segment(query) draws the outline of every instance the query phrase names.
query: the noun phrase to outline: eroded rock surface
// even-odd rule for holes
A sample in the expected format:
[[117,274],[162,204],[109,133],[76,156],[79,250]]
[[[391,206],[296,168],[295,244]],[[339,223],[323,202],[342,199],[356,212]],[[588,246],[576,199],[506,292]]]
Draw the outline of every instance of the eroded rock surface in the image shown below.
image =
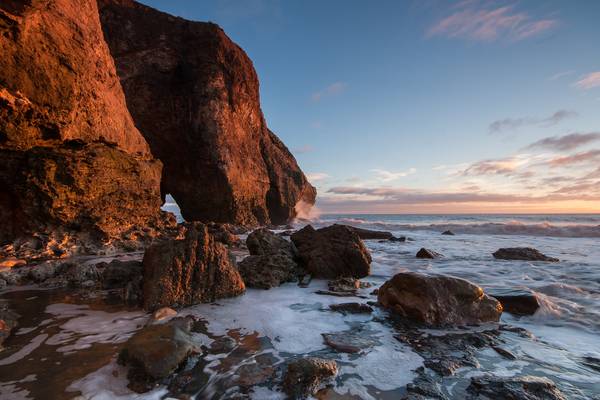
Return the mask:
[[288,366],[284,377],[283,386],[285,393],[293,399],[304,399],[315,394],[322,384],[336,375],[338,371],[337,365],[334,360],[328,360],[312,357],[304,358],[291,362]]
[[296,216],[296,205],[314,205],[316,191],[308,182],[288,149],[268,128],[260,108],[258,79],[250,59],[216,24],[189,21],[171,16],[130,0],[99,0],[102,24],[135,123],[149,143],[153,153],[164,163],[162,187],[163,196],[169,193],[176,199],[185,220],[229,222],[253,225],[285,222]]
[[435,326],[472,324],[493,321],[498,321],[502,312],[502,307],[497,300],[486,295],[481,288],[465,280],[447,276],[430,276],[414,273],[398,273],[380,287],[378,293],[378,300],[383,307],[398,315],[423,324]]
[[471,395],[470,399],[476,399],[503,400],[507,399],[530,400],[564,400],[566,398],[551,380],[546,378],[532,376],[510,377],[507,378],[488,376],[471,378],[471,383],[467,390]]
[[215,241],[205,225],[201,223],[188,223],[183,238],[167,240],[154,244],[147,249],[143,261],[144,268],[143,287],[143,301],[145,309],[154,310],[161,307],[178,305],[185,306],[205,302],[210,302],[220,298],[231,297],[242,294],[245,290],[245,285],[236,267],[224,245]]
[[498,259],[509,260],[537,261],[557,262],[560,261],[556,258],[546,256],[536,249],[532,248],[502,248],[493,253],[494,258]]

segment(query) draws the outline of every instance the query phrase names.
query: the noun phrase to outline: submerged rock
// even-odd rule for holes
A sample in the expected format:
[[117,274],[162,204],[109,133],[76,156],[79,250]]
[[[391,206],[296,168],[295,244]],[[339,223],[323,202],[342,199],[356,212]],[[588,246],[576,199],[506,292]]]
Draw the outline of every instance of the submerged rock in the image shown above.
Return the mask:
[[358,353],[371,347],[372,347],[378,343],[377,341],[371,338],[365,333],[360,331],[352,330],[353,331],[348,331],[332,333],[326,333],[322,334],[324,340],[327,345],[339,352],[348,353]]
[[455,235],[451,230],[447,230],[443,232],[442,231],[442,235],[451,235],[451,236]]
[[185,306],[205,302],[210,302],[220,298],[236,296],[242,294],[245,290],[245,285],[226,248],[209,234],[206,226],[200,223],[190,223],[185,225],[185,233],[183,239],[172,239],[157,243],[149,247],[144,255],[143,302],[146,309],[153,310],[157,308],[176,305]]
[[309,183],[286,146],[269,130],[260,107],[258,78],[251,61],[243,50],[229,39],[222,29],[213,23],[189,21],[172,16],[131,0],[100,0],[99,5],[104,35],[112,53],[131,114],[136,124],[150,145],[152,152],[164,165],[161,184],[163,195],[170,193],[179,205],[185,220],[228,222],[253,225],[286,222],[296,216],[298,208],[314,205],[316,190]]
[[535,261],[558,262],[559,259],[547,256],[543,254],[536,249],[532,248],[502,248],[493,253],[493,256],[497,259],[512,260]]
[[336,375],[338,371],[337,365],[334,360],[328,360],[312,357],[299,359],[288,364],[283,383],[284,392],[293,399],[304,399],[315,394],[320,389],[321,385],[325,383]]
[[530,376],[512,377],[505,378],[492,376],[473,377],[467,390],[471,395],[471,399],[502,400],[508,399],[523,400],[565,400],[566,398],[551,380],[543,377]]
[[415,273],[398,273],[380,287],[378,293],[378,300],[383,307],[398,315],[423,324],[435,326],[473,324],[485,322],[498,321],[502,312],[502,307],[498,301],[486,295],[481,288],[465,280],[447,276],[428,276]]
[[279,286],[283,283],[288,282],[295,282],[298,278],[299,272],[297,263],[292,259],[285,255],[252,255],[245,258],[237,264],[241,276],[246,286],[254,288],[268,289]]
[[493,288],[486,291],[490,296],[496,298],[502,304],[503,310],[515,315],[533,315],[540,308],[540,302],[535,292],[527,289],[511,289]]
[[367,304],[361,303],[352,302],[350,303],[346,303],[334,304],[330,305],[330,309],[333,311],[352,314],[369,314],[373,312],[373,308]]
[[436,259],[442,257],[442,255],[432,250],[424,248],[422,248],[416,253],[416,258],[427,259]]
[[370,275],[371,256],[362,241],[354,231],[347,226],[339,225],[334,225],[316,230],[311,225],[307,226],[291,235],[291,239],[298,250],[301,265],[313,276],[319,278],[333,279],[346,276],[360,278]]
[[12,331],[16,328],[18,320],[20,316],[9,308],[7,303],[3,301],[0,301],[0,351],[4,350],[3,349],[3,344],[5,340],[9,337]]

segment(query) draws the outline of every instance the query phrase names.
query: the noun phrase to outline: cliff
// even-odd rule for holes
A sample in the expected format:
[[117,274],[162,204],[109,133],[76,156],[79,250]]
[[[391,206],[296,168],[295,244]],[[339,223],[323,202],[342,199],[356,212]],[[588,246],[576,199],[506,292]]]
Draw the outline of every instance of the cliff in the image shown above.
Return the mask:
[[314,203],[316,193],[283,143],[268,129],[260,107],[258,79],[251,60],[216,24],[189,21],[171,16],[130,0],[100,0],[101,23],[111,52],[115,60],[129,109],[137,126],[150,145],[152,152],[164,165],[162,180],[162,195],[171,194],[178,203],[185,219],[249,224],[284,223],[295,217],[297,202]]

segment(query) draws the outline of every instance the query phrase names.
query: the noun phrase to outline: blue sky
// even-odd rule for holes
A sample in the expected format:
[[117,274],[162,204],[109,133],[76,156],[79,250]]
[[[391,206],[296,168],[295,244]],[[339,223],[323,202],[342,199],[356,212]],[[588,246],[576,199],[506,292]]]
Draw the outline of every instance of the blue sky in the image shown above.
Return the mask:
[[262,107],[271,129],[286,143],[319,191],[318,208],[327,212],[600,212],[600,126],[600,23],[600,1],[464,1],[452,3],[434,0],[365,2],[349,0],[329,1],[237,0],[196,1],[184,0],[143,0],[145,4],[188,19],[217,22],[251,57],[260,78]]

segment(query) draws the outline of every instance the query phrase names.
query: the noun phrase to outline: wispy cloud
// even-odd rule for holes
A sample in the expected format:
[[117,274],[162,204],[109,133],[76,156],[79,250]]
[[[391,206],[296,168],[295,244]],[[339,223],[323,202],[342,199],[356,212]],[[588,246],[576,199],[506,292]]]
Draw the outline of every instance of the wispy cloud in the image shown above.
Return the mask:
[[584,90],[588,90],[596,87],[600,87],[600,71],[595,71],[597,72],[592,72],[585,75],[581,79],[574,83],[575,88],[576,87]]
[[462,171],[460,175],[467,176],[490,175],[502,175],[507,176],[514,175],[519,168],[529,163],[530,159],[528,155],[517,155],[510,157],[495,159],[482,160],[472,164]]
[[347,88],[347,84],[343,82],[335,82],[327,87],[312,94],[311,98],[314,102],[318,102],[324,98],[333,96],[338,95],[344,92]]
[[304,145],[304,146],[292,149],[292,152],[296,154],[301,154],[308,153],[314,151],[314,148],[310,145]]
[[525,126],[541,125],[542,126],[547,127],[555,125],[566,119],[578,116],[577,112],[570,110],[561,109],[556,111],[550,116],[543,118],[529,117],[507,118],[494,121],[489,125],[489,133],[497,133],[515,130]]
[[463,2],[459,10],[440,20],[427,30],[426,37],[441,36],[479,41],[492,41],[503,38],[513,41],[517,41],[529,38],[550,30],[558,25],[558,21],[554,19],[543,19],[532,17],[528,13],[516,11],[513,6],[506,6],[494,8],[481,7],[478,2]]
[[550,81],[554,81],[567,76],[571,75],[575,73],[575,70],[568,70],[570,71],[565,71],[557,73],[553,75],[549,78]]
[[370,171],[375,173],[378,180],[382,182],[388,182],[393,181],[398,179],[415,173],[417,169],[413,168],[408,169],[410,170],[405,171],[395,172],[379,169],[373,169]]
[[568,151],[596,141],[600,141],[600,132],[591,132],[589,133],[572,133],[567,135],[548,137],[535,142],[526,147],[528,149],[547,149],[559,151]]
[[595,163],[600,162],[600,150],[596,149],[565,156],[557,157],[549,161],[548,164],[552,167],[566,167],[579,164],[592,162]]
[[308,173],[307,175],[307,179],[311,182],[316,182],[324,180],[331,177],[330,176],[330,175],[326,173],[320,172],[317,172],[313,173]]

